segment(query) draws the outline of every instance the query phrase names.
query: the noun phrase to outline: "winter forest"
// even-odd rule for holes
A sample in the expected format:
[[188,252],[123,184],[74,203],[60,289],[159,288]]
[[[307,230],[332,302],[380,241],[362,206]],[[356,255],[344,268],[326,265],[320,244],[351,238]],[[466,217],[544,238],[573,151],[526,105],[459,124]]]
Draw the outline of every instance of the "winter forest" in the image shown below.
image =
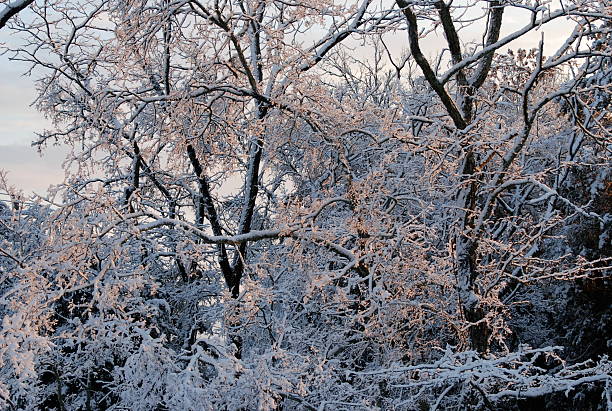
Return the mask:
[[[612,5],[606,0],[0,0],[0,28],[17,41],[1,48],[6,61],[26,63],[38,94],[34,105],[53,125],[32,138],[38,150],[57,145],[66,148],[65,180],[42,196],[28,197],[0,172],[0,410],[612,410],[612,113]],[[527,49],[512,46],[527,36],[538,39]],[[563,39],[549,35],[551,28],[563,28]]]

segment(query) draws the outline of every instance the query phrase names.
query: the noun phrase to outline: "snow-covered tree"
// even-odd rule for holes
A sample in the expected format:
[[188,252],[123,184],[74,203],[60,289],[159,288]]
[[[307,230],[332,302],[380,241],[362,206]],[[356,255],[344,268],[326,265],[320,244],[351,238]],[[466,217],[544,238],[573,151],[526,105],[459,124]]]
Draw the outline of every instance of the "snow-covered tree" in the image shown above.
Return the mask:
[[[37,107],[53,120],[55,129],[42,133],[35,145],[64,144],[72,149],[66,163],[67,181],[49,197],[25,208],[1,208],[2,330],[0,337],[0,402],[15,409],[414,409],[511,408],[561,392],[578,391],[596,406],[611,407],[610,363],[600,348],[581,356],[563,354],[564,340],[552,337],[558,325],[570,334],[578,328],[543,319],[550,294],[559,306],[572,305],[572,287],[609,288],[610,262],[610,7],[597,1],[571,2],[554,11],[551,4],[491,1],[466,4],[426,2],[243,1],[101,0],[89,2],[49,2],[31,6],[36,18],[13,26],[26,42],[11,55],[31,63],[39,72]],[[544,56],[544,40],[532,50],[505,50],[511,41],[560,21],[576,25],[564,44],[550,57]],[[524,27],[502,37],[504,15],[514,7],[530,12]],[[447,47],[435,63],[423,49],[427,36],[444,35]],[[405,40],[408,55],[394,56],[386,43],[391,35]],[[482,43],[464,37],[468,27],[482,29]],[[605,330],[610,308],[592,322]]]

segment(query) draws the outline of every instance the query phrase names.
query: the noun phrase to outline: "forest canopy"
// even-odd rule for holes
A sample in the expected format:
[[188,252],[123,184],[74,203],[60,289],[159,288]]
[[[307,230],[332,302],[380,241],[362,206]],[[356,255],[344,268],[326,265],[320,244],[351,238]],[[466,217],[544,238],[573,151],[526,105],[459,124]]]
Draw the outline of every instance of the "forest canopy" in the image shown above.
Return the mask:
[[[3,49],[9,59],[27,63],[38,92],[36,107],[54,123],[32,143],[43,151],[51,144],[68,148],[65,181],[43,197],[27,198],[0,173],[0,407],[12,410],[271,410],[612,409],[612,311],[612,179],[611,154],[612,8],[606,0],[472,0],[462,1],[150,0],[34,1],[0,1],[0,29],[10,31],[20,43]],[[513,42],[563,24],[567,35],[548,56],[546,35],[528,49],[511,48]],[[444,43],[439,52],[430,47],[432,38]],[[401,54],[390,42],[402,42]]]

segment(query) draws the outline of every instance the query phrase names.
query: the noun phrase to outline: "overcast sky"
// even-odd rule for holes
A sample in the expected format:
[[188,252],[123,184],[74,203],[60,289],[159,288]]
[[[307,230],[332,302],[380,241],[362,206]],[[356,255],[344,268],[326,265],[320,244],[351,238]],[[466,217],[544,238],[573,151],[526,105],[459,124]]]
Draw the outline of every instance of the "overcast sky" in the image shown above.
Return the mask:
[[[50,184],[56,184],[63,181],[63,172],[61,168],[64,150],[57,147],[46,148],[42,156],[31,146],[31,142],[36,138],[35,133],[51,126],[31,105],[35,98],[34,78],[21,75],[28,67],[22,63],[11,61],[5,55],[0,57],[0,168],[9,172],[8,177],[10,184],[22,189],[28,194],[34,191],[42,195]],[[574,27],[570,22],[558,20],[546,29],[546,52],[549,53],[562,42],[564,35]],[[525,14],[514,10],[509,13],[505,12],[502,36],[526,24]],[[534,31],[512,44],[512,48],[529,48],[537,46],[541,33]],[[0,31],[0,43],[13,43],[16,39],[10,37],[10,32],[5,29]],[[423,49],[430,51],[427,55],[433,55],[441,40],[439,39],[428,46],[424,44]],[[403,37],[398,36],[397,43],[392,45],[395,50],[402,49]],[[481,35],[475,27],[465,34],[479,38]]]
[[[8,60],[8,56],[4,55],[0,57],[0,168],[8,172],[8,179],[10,184],[24,190],[27,195],[33,191],[41,194],[45,192],[50,184],[57,184],[64,180],[61,165],[64,155],[60,148],[49,148],[42,157],[35,148],[31,147],[31,142],[36,138],[35,134],[50,126],[43,116],[31,105],[35,99],[36,91],[34,85],[34,79],[23,75],[27,68],[25,64]],[[10,36],[10,31],[6,30],[0,30],[0,43],[10,43],[15,41]]]

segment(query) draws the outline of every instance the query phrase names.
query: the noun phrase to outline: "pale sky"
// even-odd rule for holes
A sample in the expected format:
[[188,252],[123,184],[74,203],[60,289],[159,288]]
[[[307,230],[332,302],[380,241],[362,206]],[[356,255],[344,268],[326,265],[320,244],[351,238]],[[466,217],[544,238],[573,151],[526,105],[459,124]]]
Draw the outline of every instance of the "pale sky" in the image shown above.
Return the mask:
[[[37,193],[44,194],[49,184],[57,184],[63,181],[63,172],[61,166],[65,149],[54,147],[47,148],[42,157],[29,145],[36,137],[35,133],[51,126],[31,105],[35,98],[34,78],[22,76],[28,66],[20,62],[9,61],[7,55],[0,56],[0,168],[9,172],[8,179],[10,184],[24,190],[25,194]],[[546,53],[549,54],[561,44],[573,27],[573,23],[563,20],[558,20],[547,27],[545,33]],[[513,9],[505,12],[502,30],[502,37],[514,30],[524,26],[528,20],[525,12]],[[533,30],[526,36],[510,44],[513,49],[537,47],[541,33]],[[405,33],[401,33],[390,47],[399,52],[404,46]],[[0,43],[12,43],[17,39],[11,38],[9,30],[0,30]],[[442,39],[432,39],[430,45],[423,44],[423,49],[431,51],[439,49]],[[462,34],[480,38],[482,34],[475,28]],[[508,47],[504,47],[501,51],[505,52]],[[427,54],[434,55],[435,51]]]
[[[0,55],[0,169],[7,171],[9,184],[18,188],[23,189],[25,194],[29,194],[33,191],[43,195],[50,184],[56,184],[63,181],[63,172],[61,166],[64,157],[63,150],[57,147],[52,147],[45,151],[44,155],[40,156],[35,148],[31,147],[31,143],[36,137],[35,133],[49,127],[49,123],[31,104],[35,100],[36,92],[34,85],[34,79],[21,75],[26,71],[27,67],[24,63],[9,61],[7,55]],[[10,32],[5,29],[0,31],[0,42],[5,44],[14,42],[15,38],[10,38]]]

